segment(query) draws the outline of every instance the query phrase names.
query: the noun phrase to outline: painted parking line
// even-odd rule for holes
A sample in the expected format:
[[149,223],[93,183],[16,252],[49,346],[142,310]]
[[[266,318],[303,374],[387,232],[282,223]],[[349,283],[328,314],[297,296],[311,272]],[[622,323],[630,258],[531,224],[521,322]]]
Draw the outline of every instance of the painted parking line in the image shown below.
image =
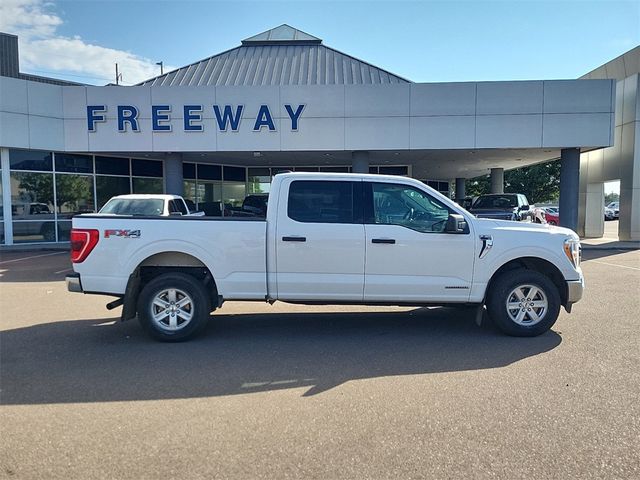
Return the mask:
[[596,263],[604,265],[611,266],[636,270],[640,271],[640,268],[636,267],[615,264],[604,262],[593,260],[589,260],[586,262],[592,263]]
[[66,254],[69,252],[63,251],[60,252],[49,253],[47,254],[37,255],[15,259],[3,261],[0,261],[0,265],[26,260],[43,257],[55,255]]
[[74,270],[71,268],[66,268],[68,269],[64,269],[59,271],[54,272],[54,274],[59,274],[63,273]]

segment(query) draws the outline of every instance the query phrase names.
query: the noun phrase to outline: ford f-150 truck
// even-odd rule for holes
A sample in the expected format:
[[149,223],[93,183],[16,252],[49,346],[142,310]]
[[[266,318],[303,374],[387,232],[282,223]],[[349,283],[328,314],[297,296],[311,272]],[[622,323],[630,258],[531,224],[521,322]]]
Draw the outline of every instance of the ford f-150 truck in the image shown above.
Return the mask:
[[112,217],[87,214],[74,217],[71,238],[71,256],[74,272],[66,277],[69,291],[117,296],[106,308],[123,305],[121,320],[136,318],[153,337],[167,341],[185,340],[201,332],[211,312],[230,300],[281,301],[306,304],[363,304],[416,306],[461,304],[485,309],[501,331],[514,336],[536,336],[548,330],[556,320],[562,305],[568,311],[582,297],[584,282],[580,264],[580,243],[576,234],[568,229],[543,225],[476,218],[460,206],[417,180],[401,177],[357,174],[289,173],[274,176],[265,217]]

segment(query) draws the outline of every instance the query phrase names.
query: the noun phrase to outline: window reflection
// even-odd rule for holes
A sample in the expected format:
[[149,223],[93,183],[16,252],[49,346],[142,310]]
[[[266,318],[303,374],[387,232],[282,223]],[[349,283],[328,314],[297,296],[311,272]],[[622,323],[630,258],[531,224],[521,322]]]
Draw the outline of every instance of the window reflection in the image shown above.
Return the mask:
[[159,178],[132,178],[133,189],[133,193],[142,194],[163,194],[164,188],[163,179]]
[[220,182],[213,182],[199,181],[197,184],[196,199],[198,210],[204,211],[206,216],[221,216],[223,211],[222,204],[222,188]]
[[96,176],[96,191],[98,210],[112,197],[117,195],[130,194],[130,181],[129,177]]
[[53,174],[45,173],[21,173],[15,172],[10,175],[13,220],[35,220],[54,219],[53,210],[54,199],[53,182]]
[[60,174],[56,176],[56,200],[58,219],[71,218],[73,215],[83,213],[90,213],[95,211],[92,180],[92,176],[76,175],[68,175]]
[[14,243],[52,242],[56,242],[55,229],[55,222],[51,221],[44,222],[34,221],[12,221],[13,229],[13,239]]

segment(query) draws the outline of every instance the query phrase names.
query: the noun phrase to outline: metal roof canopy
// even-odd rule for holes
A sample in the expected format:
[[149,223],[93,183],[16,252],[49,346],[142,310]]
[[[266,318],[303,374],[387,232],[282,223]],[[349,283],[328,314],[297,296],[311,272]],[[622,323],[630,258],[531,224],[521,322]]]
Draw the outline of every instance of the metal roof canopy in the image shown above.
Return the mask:
[[410,83],[410,81],[392,73],[322,44],[322,40],[285,24],[243,40],[240,46],[137,84],[143,86],[257,86],[280,85],[384,84]]
[[280,26],[261,33],[243,40],[242,41],[242,45],[275,45],[288,43],[297,44],[318,44],[322,43],[322,40],[316,37],[294,28],[286,24]]

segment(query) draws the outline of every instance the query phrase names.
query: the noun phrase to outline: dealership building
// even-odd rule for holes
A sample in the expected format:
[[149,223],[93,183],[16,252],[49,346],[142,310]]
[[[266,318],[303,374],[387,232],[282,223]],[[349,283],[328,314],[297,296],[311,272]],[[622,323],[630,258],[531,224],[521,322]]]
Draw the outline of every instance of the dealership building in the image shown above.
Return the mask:
[[283,170],[395,174],[415,177],[445,194],[464,198],[464,180],[490,173],[493,192],[502,193],[505,170],[561,158],[560,221],[585,236],[602,236],[603,228],[604,181],[621,179],[620,239],[640,239],[640,98],[638,94],[639,47],[580,79],[498,82],[416,83],[325,45],[321,39],[284,25],[243,40],[240,46],[132,86],[91,86],[20,73],[17,37],[0,33],[0,78],[1,228],[3,245],[68,241],[71,216],[80,212],[96,211],[113,195],[127,193],[172,193],[184,195],[209,215],[224,215],[237,209],[248,194],[268,192],[272,176]]

